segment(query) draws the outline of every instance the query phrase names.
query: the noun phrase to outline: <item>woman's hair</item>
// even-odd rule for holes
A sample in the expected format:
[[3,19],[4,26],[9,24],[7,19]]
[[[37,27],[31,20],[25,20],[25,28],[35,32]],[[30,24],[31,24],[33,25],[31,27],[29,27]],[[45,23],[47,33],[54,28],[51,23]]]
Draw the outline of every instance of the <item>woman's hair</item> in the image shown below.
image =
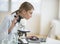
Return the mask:
[[12,13],[13,14],[14,13],[21,12],[23,10],[27,11],[35,8],[33,6],[31,3],[27,2],[23,2],[19,8],[19,9]]

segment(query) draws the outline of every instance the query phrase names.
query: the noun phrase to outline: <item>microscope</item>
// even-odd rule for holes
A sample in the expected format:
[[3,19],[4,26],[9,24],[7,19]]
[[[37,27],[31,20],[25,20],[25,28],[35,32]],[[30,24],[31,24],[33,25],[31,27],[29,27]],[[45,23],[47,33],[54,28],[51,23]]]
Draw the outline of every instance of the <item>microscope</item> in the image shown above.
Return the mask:
[[[17,19],[18,24],[18,28],[17,32],[18,36],[18,44],[28,44],[28,43],[27,39],[26,41],[27,33],[31,31],[25,30],[24,20],[23,22],[22,19],[23,19],[20,15],[18,21]],[[16,17],[15,15],[14,17]]]
[[27,37],[27,33],[31,31],[25,29],[24,20],[22,18],[20,22],[18,25],[18,31],[17,29],[18,37],[18,44],[28,44],[28,42],[26,38]]
[[[27,35],[28,34],[26,33],[31,31],[26,31],[18,30],[18,37],[19,35],[18,40],[18,44],[28,44],[27,37],[26,39]],[[23,36],[24,36],[24,37],[23,38]]]
[[18,40],[18,44],[28,44],[27,38],[25,37],[27,37],[27,33],[31,31],[25,30],[24,31],[25,27],[24,26],[20,24],[21,27],[20,28],[18,31],[18,37],[19,35]]

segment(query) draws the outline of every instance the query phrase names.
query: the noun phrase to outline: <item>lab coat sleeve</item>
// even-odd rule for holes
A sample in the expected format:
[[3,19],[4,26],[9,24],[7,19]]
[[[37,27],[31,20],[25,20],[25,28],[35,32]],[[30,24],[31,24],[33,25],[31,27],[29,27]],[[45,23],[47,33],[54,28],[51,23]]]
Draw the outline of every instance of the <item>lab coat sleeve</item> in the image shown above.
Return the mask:
[[7,37],[8,35],[8,31],[10,23],[9,18],[7,17],[5,17],[0,26],[0,40],[1,40]]

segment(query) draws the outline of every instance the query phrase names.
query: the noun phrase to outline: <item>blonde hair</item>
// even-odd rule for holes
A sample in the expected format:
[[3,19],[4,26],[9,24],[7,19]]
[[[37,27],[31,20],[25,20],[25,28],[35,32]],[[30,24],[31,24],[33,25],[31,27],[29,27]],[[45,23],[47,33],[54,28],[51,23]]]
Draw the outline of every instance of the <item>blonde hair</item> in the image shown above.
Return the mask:
[[27,11],[33,9],[34,11],[34,8],[32,4],[28,2],[23,2],[19,8],[19,9],[12,13],[12,14],[15,13],[21,12],[23,10]]

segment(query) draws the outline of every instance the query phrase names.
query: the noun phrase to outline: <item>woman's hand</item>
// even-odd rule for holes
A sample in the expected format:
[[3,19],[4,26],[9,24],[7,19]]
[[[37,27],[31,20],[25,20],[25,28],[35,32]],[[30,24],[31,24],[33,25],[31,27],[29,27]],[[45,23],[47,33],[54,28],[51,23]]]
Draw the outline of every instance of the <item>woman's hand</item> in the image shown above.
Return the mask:
[[8,29],[8,33],[10,33],[17,22],[18,18],[19,17],[15,17],[12,21],[10,28]]
[[12,29],[13,28],[17,22],[18,21],[14,18],[11,24]]

